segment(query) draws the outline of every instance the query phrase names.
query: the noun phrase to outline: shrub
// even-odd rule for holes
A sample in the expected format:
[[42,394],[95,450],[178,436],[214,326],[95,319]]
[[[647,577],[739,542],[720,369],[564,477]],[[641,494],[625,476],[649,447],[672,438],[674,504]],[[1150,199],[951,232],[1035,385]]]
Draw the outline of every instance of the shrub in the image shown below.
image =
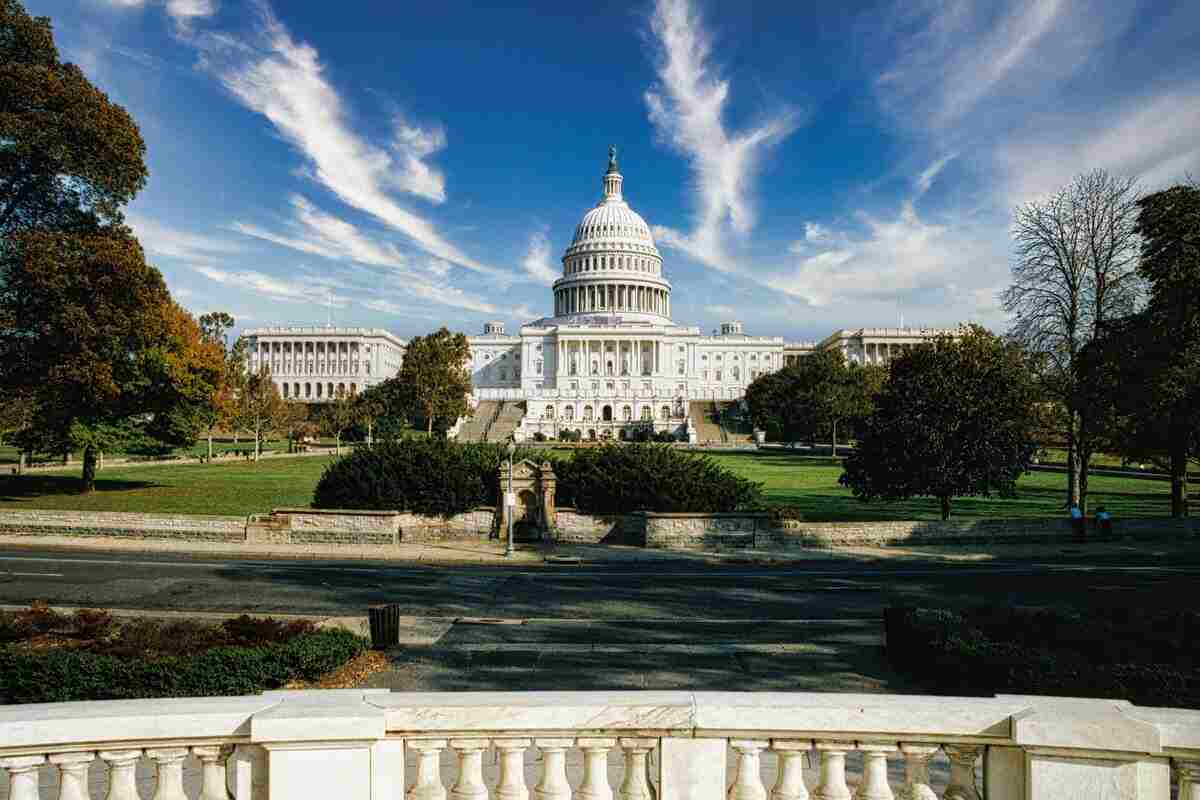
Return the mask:
[[250,694],[280,687],[293,680],[313,680],[339,667],[365,650],[367,641],[342,629],[328,629],[302,634],[287,641],[250,647],[222,646],[188,656],[142,657],[123,658],[107,653],[67,649],[23,651],[11,647],[0,649],[0,698],[13,703],[55,702],[112,699],[212,696]]
[[606,513],[627,511],[682,512],[728,512],[756,508],[761,500],[761,484],[744,479],[701,454],[661,445],[635,444],[631,445],[607,445],[577,452],[573,459],[560,461],[554,465],[558,476],[557,494],[560,502],[584,511]]
[[[507,458],[504,444],[464,443],[434,439],[412,439],[378,445],[371,450],[359,450],[327,467],[315,489],[312,505],[318,508],[387,510],[401,510],[432,516],[452,516],[479,506],[498,505],[498,477],[500,466]],[[554,457],[545,450],[524,447],[518,449],[514,459],[529,459],[539,463]]]

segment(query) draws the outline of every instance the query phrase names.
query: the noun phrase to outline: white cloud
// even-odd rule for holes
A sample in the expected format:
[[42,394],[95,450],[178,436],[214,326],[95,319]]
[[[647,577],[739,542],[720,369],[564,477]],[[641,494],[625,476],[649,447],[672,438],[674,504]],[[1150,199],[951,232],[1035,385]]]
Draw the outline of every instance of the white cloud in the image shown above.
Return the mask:
[[393,185],[402,190],[440,204],[446,200],[444,176],[423,160],[446,147],[446,137],[443,128],[424,129],[397,121],[393,147],[400,161],[392,180]]
[[196,20],[210,17],[216,14],[219,7],[218,0],[155,0],[101,0],[111,6],[122,9],[142,8],[151,5],[164,5],[167,14],[183,32],[187,31],[191,23]]
[[[235,222],[230,227],[241,233],[285,247],[338,262],[350,261],[388,269],[387,290],[410,295],[423,300],[479,313],[495,313],[497,307],[482,298],[453,286],[450,282],[451,265],[444,260],[436,258],[415,258],[401,251],[393,245],[376,241],[348,222],[318,209],[301,196],[294,195],[290,200],[294,215],[286,231],[275,231],[244,222]],[[371,284],[379,284],[379,276],[372,276]]]
[[193,269],[210,280],[220,284],[235,287],[239,291],[249,291],[277,301],[300,303],[311,303],[330,304],[339,307],[346,306],[346,299],[333,293],[333,289],[342,288],[342,284],[312,275],[307,275],[301,280],[284,279],[253,270],[230,270],[207,266],[197,265]]
[[203,63],[242,104],[266,117],[284,138],[295,146],[308,161],[312,178],[333,192],[342,202],[370,214],[411,239],[419,247],[434,256],[475,271],[503,279],[512,276],[475,260],[445,239],[429,221],[399,205],[385,189],[397,188],[436,200],[445,199],[440,175],[424,167],[420,159],[445,140],[428,132],[398,134],[396,148],[391,152],[370,144],[352,131],[346,119],[343,100],[326,78],[318,53],[312,46],[293,40],[286,28],[264,6],[261,34],[253,44],[230,39],[228,35],[198,37]]
[[560,272],[555,266],[551,257],[550,243],[545,232],[536,232],[531,236],[526,254],[522,261],[522,266],[528,276],[536,282],[546,285],[552,285],[560,276]]
[[940,174],[950,161],[957,157],[957,153],[951,153],[937,160],[931,164],[924,170],[919,175],[916,182],[917,194],[922,195],[929,191],[937,177]]
[[650,118],[660,136],[671,146],[690,160],[694,175],[698,208],[692,232],[686,233],[656,225],[655,236],[663,244],[683,251],[702,263],[725,272],[738,270],[726,247],[726,233],[745,234],[753,228],[755,217],[751,196],[753,174],[766,149],[789,134],[795,127],[795,117],[791,112],[777,113],[747,131],[729,133],[722,118],[729,95],[729,82],[716,76],[710,63],[711,40],[698,15],[687,0],[658,0],[650,26],[661,48],[657,72],[659,84],[645,93]]
[[226,260],[230,256],[240,252],[244,249],[236,242],[227,239],[192,233],[135,213],[127,213],[126,221],[143,247],[149,254],[176,259],[193,264],[203,263],[210,264]]

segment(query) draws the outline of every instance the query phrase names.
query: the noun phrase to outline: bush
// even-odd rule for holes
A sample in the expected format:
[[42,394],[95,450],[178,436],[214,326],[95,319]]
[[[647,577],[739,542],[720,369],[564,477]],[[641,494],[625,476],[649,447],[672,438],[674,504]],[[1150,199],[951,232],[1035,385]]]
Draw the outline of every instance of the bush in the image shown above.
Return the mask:
[[[344,509],[399,510],[432,516],[449,517],[479,506],[494,506],[499,503],[498,478],[500,466],[507,458],[505,446],[500,444],[465,443],[436,439],[411,439],[378,445],[370,450],[361,449],[327,467],[315,489],[312,505],[317,508]],[[518,449],[514,459],[529,459],[539,463],[552,458],[552,454],[539,449],[523,447]]]
[[212,696],[251,694],[280,687],[293,680],[314,680],[344,664],[365,650],[368,642],[342,629],[328,629],[301,634],[287,641],[256,646],[220,646],[193,655],[157,657],[124,657],[84,650],[64,649],[25,651],[9,647],[0,650],[0,698],[11,703],[58,702],[109,699]]
[[885,610],[885,632],[888,657],[898,669],[927,678],[941,691],[977,694],[1003,692],[1120,698],[1147,705],[1200,708],[1200,662],[1196,636],[1200,629],[1200,613],[1188,611],[1093,614],[1086,617],[1069,611],[998,608],[991,607],[958,611],[904,607]]
[[629,511],[680,512],[729,512],[757,508],[761,500],[761,484],[744,479],[701,454],[661,445],[635,444],[631,445],[607,445],[577,452],[574,458],[555,463],[558,479],[557,496],[564,505],[573,505],[582,511],[608,513]]

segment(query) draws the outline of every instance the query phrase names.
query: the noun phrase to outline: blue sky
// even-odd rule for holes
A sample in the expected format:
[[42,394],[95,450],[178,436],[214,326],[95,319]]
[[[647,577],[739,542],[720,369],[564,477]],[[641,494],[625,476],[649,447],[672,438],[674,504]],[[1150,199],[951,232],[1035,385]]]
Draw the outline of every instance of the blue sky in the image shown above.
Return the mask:
[[52,17],[63,54],[134,114],[147,141],[151,181],[129,210],[130,221],[176,297],[194,313],[227,309],[244,325],[334,323],[381,326],[407,337],[443,325],[473,333],[493,317],[515,325],[551,312],[550,285],[578,218],[598,200],[608,144],[618,145],[627,198],[652,226],[672,284],[674,319],[710,330],[724,319],[743,319],[749,332],[813,340],[840,326],[976,322],[1005,327],[995,296],[1008,280],[1010,210],[1097,166],[1139,177],[1149,189],[1200,171],[1200,2],[1123,0],[1006,2],[724,3],[705,0],[500,4],[273,0],[25,0],[31,13]]

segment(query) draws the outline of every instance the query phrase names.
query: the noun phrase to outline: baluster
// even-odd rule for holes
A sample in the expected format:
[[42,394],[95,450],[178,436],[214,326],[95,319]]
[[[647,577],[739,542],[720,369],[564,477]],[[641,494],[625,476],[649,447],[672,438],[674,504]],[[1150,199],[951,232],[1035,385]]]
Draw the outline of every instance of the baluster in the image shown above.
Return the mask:
[[810,796],[804,782],[803,773],[803,762],[807,753],[812,747],[811,743],[806,741],[777,741],[772,741],[771,748],[777,755],[778,762],[776,783],[770,795],[770,800],[809,800]]
[[864,763],[863,778],[855,795],[856,800],[895,800],[895,796],[889,786],[887,774],[887,754],[897,751],[896,746],[890,745],[869,743],[860,745],[860,749],[864,755]]
[[487,739],[450,740],[450,747],[455,751],[458,761],[458,772],[456,781],[450,792],[450,800],[488,800],[488,791],[482,776],[482,756],[489,744]]
[[899,796],[901,800],[938,800],[936,794],[930,785],[929,770],[929,762],[939,749],[938,745],[929,745],[902,743],[899,750],[905,755],[906,771],[906,783]]
[[8,772],[10,781],[9,786],[9,800],[39,800],[39,767],[46,762],[46,757],[38,755],[0,758],[0,766]]
[[440,775],[440,755],[448,743],[444,740],[414,740],[406,742],[406,746],[417,752],[417,774],[415,782],[408,794],[407,800],[446,800],[447,794]]
[[613,793],[608,778],[608,753],[616,744],[616,739],[590,738],[580,738],[576,744],[584,753],[584,776],[576,795],[577,800],[613,800]]
[[499,752],[500,760],[500,774],[496,792],[496,800],[528,800],[529,794],[524,778],[524,751],[532,742],[528,739],[496,739],[493,744]]
[[136,789],[135,778],[136,765],[142,754],[142,750],[120,750],[118,751],[100,751],[99,756],[108,766],[108,792],[105,800],[140,800]]
[[625,754],[625,767],[623,780],[618,792],[619,800],[654,800],[655,794],[648,777],[648,754],[656,745],[656,739],[628,738],[621,738],[619,742]]
[[232,752],[232,746],[209,745],[192,747],[192,753],[201,761],[202,781],[202,786],[199,800],[231,800],[227,789],[226,760]]
[[1178,800],[1200,800],[1200,761],[1187,761],[1173,760],[1172,765],[1176,773],[1178,784]]
[[975,784],[975,761],[982,747],[977,745],[948,745],[943,748],[951,763],[949,779],[949,783],[944,794],[944,800],[980,800]]
[[851,800],[852,796],[845,778],[845,761],[847,752],[854,749],[854,744],[849,742],[817,742],[815,746],[820,756],[820,776],[819,783],[813,794],[813,800]]
[[182,764],[188,753],[187,747],[177,748],[152,749],[146,750],[146,755],[156,763],[157,769],[156,789],[153,800],[187,800],[183,790],[182,779]]
[[732,740],[730,744],[737,754],[737,774],[727,793],[728,800],[766,800],[766,791],[761,779],[760,752],[770,744],[763,740]]
[[59,800],[89,800],[88,780],[88,767],[95,759],[95,754],[90,752],[56,753],[49,757],[49,762],[57,766],[59,771]]
[[534,790],[535,800],[571,800],[571,788],[567,780],[565,769],[565,751],[575,743],[572,739],[536,739],[535,743],[542,755],[542,770],[540,779]]

